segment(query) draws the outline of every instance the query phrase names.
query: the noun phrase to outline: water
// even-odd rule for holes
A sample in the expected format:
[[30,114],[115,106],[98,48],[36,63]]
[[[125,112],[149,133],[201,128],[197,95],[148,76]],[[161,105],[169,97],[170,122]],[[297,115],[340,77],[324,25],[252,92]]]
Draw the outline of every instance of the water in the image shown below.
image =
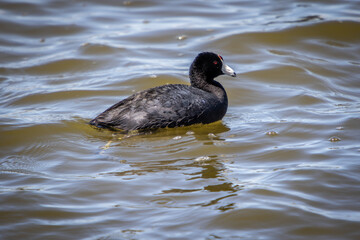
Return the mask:
[[[41,1],[1,0],[0,5],[0,175],[1,181],[0,204],[0,239],[360,239],[360,47],[360,5],[357,1],[193,1],[186,3],[182,1]],[[106,130],[100,131],[87,125],[88,121],[111,105],[137,91],[168,83],[188,83],[188,68],[196,54],[204,50],[218,52],[239,75],[236,79],[224,76],[217,78],[228,91],[229,109],[222,122],[158,131],[144,135],[123,135]]]

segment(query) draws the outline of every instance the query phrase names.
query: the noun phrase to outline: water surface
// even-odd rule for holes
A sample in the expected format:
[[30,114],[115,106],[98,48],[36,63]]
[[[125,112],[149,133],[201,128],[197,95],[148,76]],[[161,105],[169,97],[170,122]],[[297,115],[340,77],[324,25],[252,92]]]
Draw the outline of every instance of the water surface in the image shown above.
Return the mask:
[[[341,1],[194,1],[187,3],[180,1],[64,1],[46,0],[38,1],[4,0],[0,3],[0,142],[0,233],[1,239],[331,239],[360,239],[360,227],[360,6],[357,0]],[[237,78],[222,76],[218,78],[229,94],[229,109],[222,122],[156,131],[141,135],[126,135],[90,127],[87,122],[111,105],[137,91],[168,83],[188,83],[188,69],[194,57],[201,51],[213,51],[222,55],[227,63],[239,74]]]

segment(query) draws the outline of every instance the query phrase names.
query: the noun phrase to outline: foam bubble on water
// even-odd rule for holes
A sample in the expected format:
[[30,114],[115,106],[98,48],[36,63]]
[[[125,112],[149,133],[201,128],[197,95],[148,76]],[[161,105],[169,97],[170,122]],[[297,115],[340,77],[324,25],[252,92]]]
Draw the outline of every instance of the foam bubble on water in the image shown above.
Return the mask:
[[340,138],[336,136],[333,136],[328,139],[330,142],[337,142],[342,140]]
[[215,138],[217,136],[213,133],[209,133],[208,136],[210,138]]
[[267,134],[265,135],[272,136],[276,136],[279,134],[275,131],[269,131],[265,133]]
[[197,157],[194,161],[198,162],[209,161],[210,159],[210,157],[208,156],[199,156],[201,157]]
[[176,38],[181,41],[182,40],[186,40],[188,37],[185,35],[181,35]]

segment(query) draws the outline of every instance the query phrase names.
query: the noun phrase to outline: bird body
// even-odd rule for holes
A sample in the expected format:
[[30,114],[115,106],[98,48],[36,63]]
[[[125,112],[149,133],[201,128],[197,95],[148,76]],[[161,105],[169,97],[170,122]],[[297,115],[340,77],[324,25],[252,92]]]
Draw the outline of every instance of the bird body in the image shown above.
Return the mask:
[[[190,68],[190,75],[191,85],[177,84],[164,85],[148,89],[134,94],[107,109],[90,122],[91,125],[104,128],[112,128],[124,130],[137,130],[184,126],[200,123],[206,124],[216,121],[221,120],[227,111],[228,103],[227,95],[224,89],[220,83],[214,80],[214,77],[226,73],[235,76],[234,71],[223,63],[223,59],[220,56],[213,53],[201,53],[194,61]],[[210,56],[210,60],[206,58]]]

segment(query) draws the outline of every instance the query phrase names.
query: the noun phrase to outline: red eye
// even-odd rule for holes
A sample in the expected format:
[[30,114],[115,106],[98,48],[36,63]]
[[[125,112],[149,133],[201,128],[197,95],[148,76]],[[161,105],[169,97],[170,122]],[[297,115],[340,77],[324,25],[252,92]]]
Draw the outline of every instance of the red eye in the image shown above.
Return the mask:
[[217,61],[213,61],[213,65],[214,63],[215,65],[219,63]]

